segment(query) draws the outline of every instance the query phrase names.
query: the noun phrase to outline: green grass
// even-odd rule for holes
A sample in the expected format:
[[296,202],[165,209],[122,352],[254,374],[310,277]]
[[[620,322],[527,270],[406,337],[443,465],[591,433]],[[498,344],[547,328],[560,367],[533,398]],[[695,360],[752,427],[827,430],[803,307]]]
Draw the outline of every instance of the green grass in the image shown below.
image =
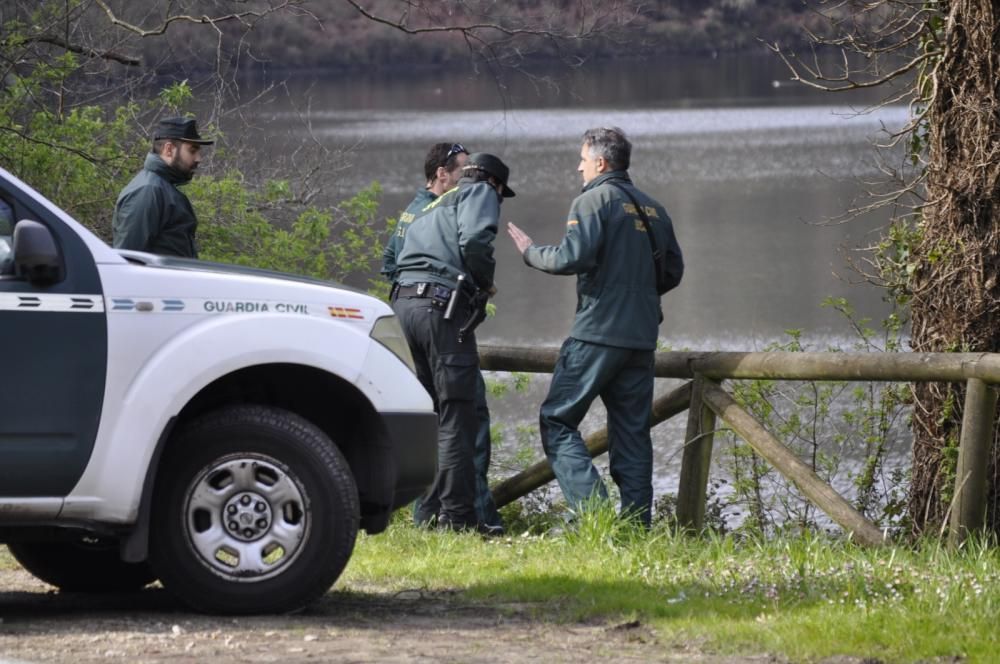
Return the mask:
[[[360,537],[352,560],[337,587],[342,590],[391,592],[410,589],[457,591],[462,602],[517,606],[543,621],[640,620],[657,631],[665,653],[674,645],[696,644],[700,650],[723,654],[770,653],[805,662],[843,654],[892,662],[909,662],[960,657],[970,662],[995,662],[1000,640],[1000,548],[975,541],[957,552],[927,541],[915,546],[869,550],[841,541],[817,537],[759,540],[718,537],[690,538],[660,528],[646,534],[600,510],[583,518],[577,528],[560,537],[528,535],[485,540],[476,535],[419,530],[398,519],[385,534]],[[6,548],[0,546],[0,570],[17,567]]]
[[361,538],[340,588],[458,590],[464,600],[535,606],[539,619],[566,621],[587,619],[640,620],[656,629],[664,647],[695,642],[705,651],[721,653],[775,653],[801,662],[844,654],[901,662],[960,656],[972,662],[994,661],[1000,641],[1000,550],[976,542],[957,552],[932,544],[871,550],[822,537],[743,541],[728,537],[690,538],[659,529],[647,534],[599,515],[562,537],[518,536],[489,541],[470,534],[437,533],[397,523],[382,535]]

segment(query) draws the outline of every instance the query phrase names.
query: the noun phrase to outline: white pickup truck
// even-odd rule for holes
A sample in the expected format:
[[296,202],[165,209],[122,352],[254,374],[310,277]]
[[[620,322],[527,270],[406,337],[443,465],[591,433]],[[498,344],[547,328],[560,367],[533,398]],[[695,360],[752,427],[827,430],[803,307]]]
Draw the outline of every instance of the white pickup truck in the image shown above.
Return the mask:
[[436,417],[431,399],[418,382],[403,334],[388,305],[372,297],[334,284],[270,272],[113,249],[16,177],[0,168],[0,198],[13,212],[0,221],[0,540],[30,573],[68,592],[136,591],[156,579],[195,610],[222,613],[282,612],[298,609],[326,592],[349,561],[359,527],[372,534],[386,529],[392,511],[417,497],[433,479],[436,468]]

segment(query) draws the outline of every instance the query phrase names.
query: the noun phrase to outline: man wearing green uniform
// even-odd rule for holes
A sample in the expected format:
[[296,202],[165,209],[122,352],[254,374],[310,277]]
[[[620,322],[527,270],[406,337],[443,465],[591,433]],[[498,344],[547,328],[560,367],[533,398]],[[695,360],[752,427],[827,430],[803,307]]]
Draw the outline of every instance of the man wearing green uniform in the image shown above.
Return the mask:
[[[384,248],[382,273],[395,287],[398,268],[396,261],[403,244],[407,230],[417,217],[423,214],[433,201],[456,186],[468,161],[468,151],[460,143],[437,143],[431,147],[425,158],[424,171],[426,183],[400,216],[395,231]],[[497,535],[504,533],[502,521],[491,495],[488,482],[488,471],[491,459],[490,415],[486,399],[486,387],[480,371],[477,377],[475,400],[477,423],[474,461],[476,490],[475,507],[480,529],[487,533]],[[424,525],[437,514],[431,512],[433,505],[426,509],[419,499],[415,505],[414,519],[417,524]]]
[[468,151],[460,143],[436,143],[430,149],[425,158],[424,171],[426,184],[423,189],[418,190],[414,199],[400,215],[395,231],[388,241],[383,253],[383,266],[381,272],[391,282],[395,284],[398,267],[396,261],[404,240],[407,229],[417,216],[421,214],[427,206],[444,193],[455,187],[462,175],[462,169],[468,161]]
[[439,419],[438,473],[432,486],[421,500],[416,519],[421,522],[435,522],[441,527],[461,530],[478,528],[474,461],[477,427],[476,396],[481,378],[476,340],[471,327],[476,319],[472,296],[495,292],[493,247],[503,198],[515,196],[507,184],[510,169],[497,157],[484,153],[470,154],[458,186],[440,195],[408,224],[395,257],[395,283],[391,299],[416,363],[418,378],[434,400]]
[[620,129],[597,128],[584,132],[579,169],[584,181],[583,191],[572,203],[563,240],[558,246],[538,246],[513,223],[507,230],[528,266],[556,275],[577,274],[577,304],[575,320],[569,338],[563,343],[547,397],[540,408],[540,427],[543,447],[568,504],[576,511],[592,495],[607,499],[607,492],[591,460],[578,427],[594,399],[599,395],[607,408],[610,474],[620,490],[622,514],[635,514],[648,528],[652,503],[652,448],[649,426],[652,405],[654,353],[662,314],[650,238],[637,206],[641,206],[659,252],[665,256],[666,276],[663,292],[679,284],[684,266],[670,217],[662,205],[636,188],[629,177],[631,144]]
[[195,240],[197,220],[190,201],[177,187],[189,182],[202,159],[200,146],[213,144],[213,140],[205,140],[198,133],[195,119],[178,117],[160,120],[155,130],[151,154],[147,155],[143,168],[121,192],[116,203],[112,222],[114,247],[197,259],[197,246]]

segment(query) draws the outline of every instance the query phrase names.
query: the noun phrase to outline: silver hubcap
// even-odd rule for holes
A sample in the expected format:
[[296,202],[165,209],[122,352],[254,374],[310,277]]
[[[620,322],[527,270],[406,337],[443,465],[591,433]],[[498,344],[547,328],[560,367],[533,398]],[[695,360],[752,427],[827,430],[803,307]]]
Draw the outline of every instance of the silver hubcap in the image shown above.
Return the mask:
[[185,511],[188,537],[201,562],[217,574],[233,581],[252,582],[267,579],[279,573],[297,557],[306,538],[309,526],[305,492],[297,478],[269,457],[244,454],[221,459],[205,469],[192,483]]
[[235,495],[226,502],[223,518],[226,522],[226,527],[233,536],[244,541],[253,541],[265,536],[271,527],[272,519],[271,506],[261,494],[249,491]]

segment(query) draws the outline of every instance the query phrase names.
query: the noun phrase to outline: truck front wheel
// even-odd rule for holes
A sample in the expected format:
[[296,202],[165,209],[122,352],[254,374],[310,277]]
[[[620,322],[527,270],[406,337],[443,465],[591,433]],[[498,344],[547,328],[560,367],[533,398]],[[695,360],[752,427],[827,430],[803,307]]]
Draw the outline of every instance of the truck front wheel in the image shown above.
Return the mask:
[[359,523],[358,493],[349,466],[328,436],[308,421],[288,411],[264,406],[235,406],[211,413],[182,428],[171,442],[158,475],[155,491],[150,560],[163,585],[191,607],[204,612],[239,614],[285,612],[302,607],[326,592],[343,570],[353,550]]

